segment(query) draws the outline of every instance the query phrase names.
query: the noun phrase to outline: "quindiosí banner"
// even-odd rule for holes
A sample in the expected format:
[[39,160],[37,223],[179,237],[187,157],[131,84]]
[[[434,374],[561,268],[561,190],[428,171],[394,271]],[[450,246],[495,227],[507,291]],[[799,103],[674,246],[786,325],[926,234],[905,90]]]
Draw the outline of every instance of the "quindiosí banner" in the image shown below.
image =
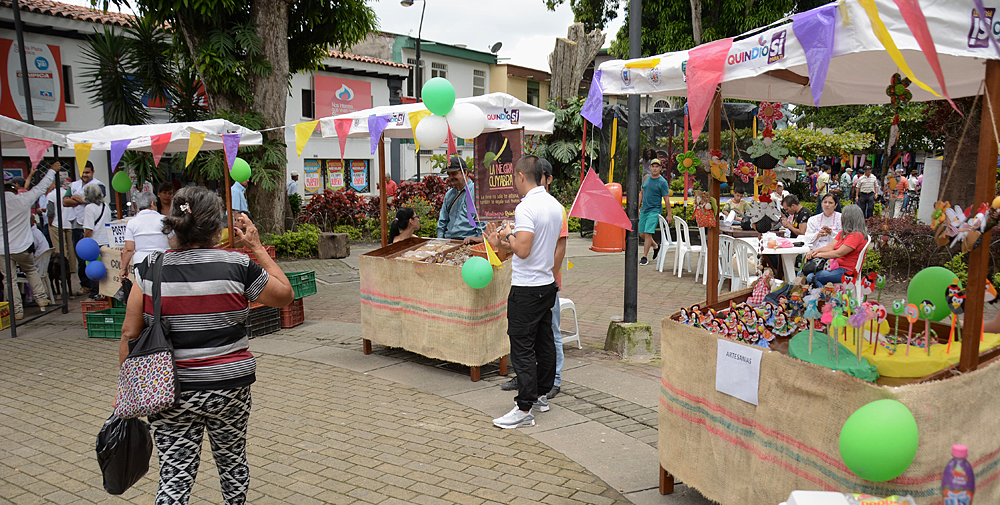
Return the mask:
[[475,138],[475,155],[477,175],[476,188],[477,204],[479,219],[486,221],[513,219],[516,205],[521,201],[514,184],[514,164],[522,157],[523,129],[487,133]]

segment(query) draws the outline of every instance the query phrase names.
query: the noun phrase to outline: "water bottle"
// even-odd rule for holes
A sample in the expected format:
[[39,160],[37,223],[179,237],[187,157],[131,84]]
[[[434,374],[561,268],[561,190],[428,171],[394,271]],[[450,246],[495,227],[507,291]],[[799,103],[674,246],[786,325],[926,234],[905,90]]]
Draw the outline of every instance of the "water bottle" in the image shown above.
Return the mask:
[[972,467],[967,460],[968,448],[964,445],[957,444],[952,446],[952,453],[953,459],[946,464],[942,479],[942,493],[945,505],[971,505],[975,489],[975,475]]

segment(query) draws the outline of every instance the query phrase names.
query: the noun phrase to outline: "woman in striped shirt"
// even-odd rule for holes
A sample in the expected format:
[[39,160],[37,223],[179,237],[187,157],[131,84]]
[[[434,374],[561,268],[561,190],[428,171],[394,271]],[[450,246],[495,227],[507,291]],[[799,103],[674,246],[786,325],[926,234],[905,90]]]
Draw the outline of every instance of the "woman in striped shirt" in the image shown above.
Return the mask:
[[[255,380],[255,360],[250,352],[245,324],[248,314],[248,300],[282,308],[292,302],[294,295],[288,280],[262,246],[255,227],[245,215],[237,216],[236,236],[250,249],[261,264],[253,263],[245,254],[212,248],[218,241],[225,224],[220,198],[205,188],[188,187],[176,192],[170,214],[163,218],[163,234],[173,233],[170,250],[164,254],[161,275],[161,312],[174,352],[180,389],[176,406],[148,417],[160,459],[160,480],[155,503],[187,503],[199,464],[203,433],[207,430],[220,477],[221,489],[226,504],[244,504],[249,484],[249,473],[246,456],[246,435],[251,403],[250,386]],[[129,297],[119,353],[120,362],[124,362],[133,341],[153,318],[152,281],[149,277],[160,253],[156,252],[136,266],[135,286]]]

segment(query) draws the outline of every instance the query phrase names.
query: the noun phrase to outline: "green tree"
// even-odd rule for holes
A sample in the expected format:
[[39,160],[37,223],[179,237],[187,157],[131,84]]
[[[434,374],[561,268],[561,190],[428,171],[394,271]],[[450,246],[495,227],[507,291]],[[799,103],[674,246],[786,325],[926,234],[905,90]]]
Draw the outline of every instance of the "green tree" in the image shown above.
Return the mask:
[[[584,23],[586,33],[596,29],[603,31],[610,22],[617,18],[620,0],[569,0],[572,11],[574,14],[574,22]],[[559,6],[565,3],[568,0],[543,0],[548,10],[553,11]]]
[[888,104],[868,105],[853,105],[822,107],[801,107],[804,113],[798,124],[803,125],[811,124],[816,128],[830,128],[838,132],[852,131],[869,134],[875,139],[871,148],[883,150],[889,138],[890,129],[894,116],[898,113],[900,117],[899,128],[900,134],[895,148],[901,151],[936,151],[944,148],[944,135],[930,133],[927,128],[929,117],[927,104],[912,102],[897,107]]
[[[530,154],[547,159],[553,166],[553,172],[556,181],[568,182],[574,179],[579,179],[579,175],[582,145],[583,123],[583,117],[579,114],[584,102],[584,97],[576,97],[566,101],[565,106],[559,107],[556,99],[550,99],[548,103],[548,109],[555,114],[553,133],[542,137],[535,151]],[[588,157],[596,157],[598,153],[597,145],[598,138],[589,139],[586,148]]]

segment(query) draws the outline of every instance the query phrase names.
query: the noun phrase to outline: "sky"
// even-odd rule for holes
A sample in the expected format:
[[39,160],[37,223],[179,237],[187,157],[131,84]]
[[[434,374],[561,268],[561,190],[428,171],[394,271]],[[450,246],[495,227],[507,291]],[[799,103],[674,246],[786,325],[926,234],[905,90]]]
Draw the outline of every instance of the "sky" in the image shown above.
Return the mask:
[[[565,37],[574,18],[568,0],[553,12],[547,10],[543,0],[417,0],[412,7],[403,7],[398,0],[368,0],[378,16],[380,29],[389,32],[416,36],[420,19],[420,11],[426,1],[426,10],[421,38],[451,44],[465,44],[472,49],[487,51],[495,42],[502,42],[502,47],[498,53],[502,63],[509,63],[549,72],[547,57],[553,51],[556,37]],[[607,48],[624,21],[624,8],[605,31]],[[90,6],[89,0],[60,0],[66,3]]]

